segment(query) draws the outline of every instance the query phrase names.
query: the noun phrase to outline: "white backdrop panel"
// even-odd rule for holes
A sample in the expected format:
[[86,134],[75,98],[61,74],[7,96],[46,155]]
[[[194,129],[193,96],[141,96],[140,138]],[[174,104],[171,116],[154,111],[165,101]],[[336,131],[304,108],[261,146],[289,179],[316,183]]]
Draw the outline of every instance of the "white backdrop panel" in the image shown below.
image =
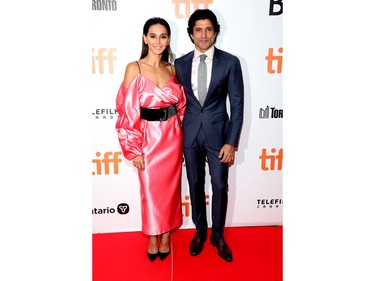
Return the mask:
[[[93,222],[93,233],[136,231],[141,229],[139,186],[136,170],[122,156],[115,129],[117,114],[115,110],[115,101],[118,89],[122,81],[126,64],[139,58],[141,47],[142,31],[143,25],[148,18],[158,16],[165,18],[170,24],[172,31],[172,49],[177,58],[194,48],[187,34],[187,21],[195,6],[201,8],[207,7],[214,11],[221,25],[221,29],[216,46],[239,57],[242,65],[245,85],[245,115],[243,131],[235,165],[230,168],[227,226],[270,225],[282,225],[282,115],[282,70],[278,72],[277,67],[282,65],[282,15],[269,15],[270,6],[274,1],[211,0],[201,1],[153,0],[155,1],[100,1],[104,3],[116,3],[116,9],[105,9],[105,4],[98,9],[99,5],[93,5],[92,16],[92,91],[93,149],[92,157],[93,173],[93,204],[92,208]],[[185,168],[183,168],[182,195],[184,220],[182,228],[194,228],[191,218],[189,194]],[[268,107],[280,116],[260,116],[259,111]],[[210,207],[211,192],[208,175],[206,192],[208,196],[208,216],[211,216]],[[277,58],[269,63],[266,58],[269,49],[273,49],[273,55],[281,58],[278,63]],[[275,2],[275,11],[280,10],[280,5]]]

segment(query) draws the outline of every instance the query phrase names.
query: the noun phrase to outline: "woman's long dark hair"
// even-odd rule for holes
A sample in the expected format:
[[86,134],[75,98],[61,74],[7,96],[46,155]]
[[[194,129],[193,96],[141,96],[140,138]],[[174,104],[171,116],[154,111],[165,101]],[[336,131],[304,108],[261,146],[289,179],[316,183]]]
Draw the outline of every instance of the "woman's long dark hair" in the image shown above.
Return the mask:
[[[170,38],[171,34],[171,30],[170,27],[168,23],[165,19],[158,17],[153,17],[146,21],[143,28],[143,35],[146,36],[147,36],[150,27],[154,25],[159,24],[163,25],[167,30],[167,33]],[[168,45],[164,51],[163,51],[161,60],[166,62],[170,62],[171,59],[172,61],[173,55],[170,45]],[[142,37],[142,49],[140,59],[141,59],[147,56],[149,49],[148,45],[144,42],[143,36]]]

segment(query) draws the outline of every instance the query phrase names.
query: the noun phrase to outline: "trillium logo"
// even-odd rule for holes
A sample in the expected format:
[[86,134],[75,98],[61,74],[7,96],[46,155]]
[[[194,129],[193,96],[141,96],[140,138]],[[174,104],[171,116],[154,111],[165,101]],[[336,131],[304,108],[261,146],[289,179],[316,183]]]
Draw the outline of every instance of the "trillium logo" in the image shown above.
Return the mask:
[[[116,209],[112,207],[108,207],[104,208],[95,208],[92,210],[92,214],[95,215],[110,214],[114,214],[116,211]],[[120,203],[117,207],[117,213],[121,215],[125,215],[128,214],[130,209],[128,204],[124,203]]]
[[124,203],[120,203],[117,207],[117,212],[122,215],[124,215],[128,213],[129,213],[129,209],[130,209],[128,204]]

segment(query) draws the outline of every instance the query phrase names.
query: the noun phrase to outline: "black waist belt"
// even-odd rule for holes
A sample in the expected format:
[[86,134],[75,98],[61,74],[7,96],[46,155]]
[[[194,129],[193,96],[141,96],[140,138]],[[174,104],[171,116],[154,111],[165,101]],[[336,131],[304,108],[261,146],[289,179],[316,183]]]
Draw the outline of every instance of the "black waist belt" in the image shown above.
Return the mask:
[[142,120],[143,119],[150,121],[165,121],[169,118],[177,114],[177,109],[175,104],[174,104],[170,106],[169,107],[157,109],[141,108],[141,112],[140,116]]

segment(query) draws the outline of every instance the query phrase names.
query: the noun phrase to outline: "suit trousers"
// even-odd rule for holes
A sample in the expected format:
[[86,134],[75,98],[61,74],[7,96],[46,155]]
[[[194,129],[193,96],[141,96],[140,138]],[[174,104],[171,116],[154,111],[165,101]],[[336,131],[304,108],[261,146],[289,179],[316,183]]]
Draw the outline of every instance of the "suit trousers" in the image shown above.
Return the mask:
[[212,236],[219,237],[223,236],[224,229],[227,210],[228,196],[228,177],[229,167],[228,163],[220,163],[218,156],[220,149],[218,150],[210,148],[209,144],[210,140],[206,138],[202,125],[196,139],[191,147],[184,147],[184,152],[187,176],[189,185],[189,189],[192,208],[192,219],[196,227],[197,231],[204,231],[208,229],[205,192],[206,170],[206,159],[207,161],[211,179],[212,193],[211,205],[212,228]]

